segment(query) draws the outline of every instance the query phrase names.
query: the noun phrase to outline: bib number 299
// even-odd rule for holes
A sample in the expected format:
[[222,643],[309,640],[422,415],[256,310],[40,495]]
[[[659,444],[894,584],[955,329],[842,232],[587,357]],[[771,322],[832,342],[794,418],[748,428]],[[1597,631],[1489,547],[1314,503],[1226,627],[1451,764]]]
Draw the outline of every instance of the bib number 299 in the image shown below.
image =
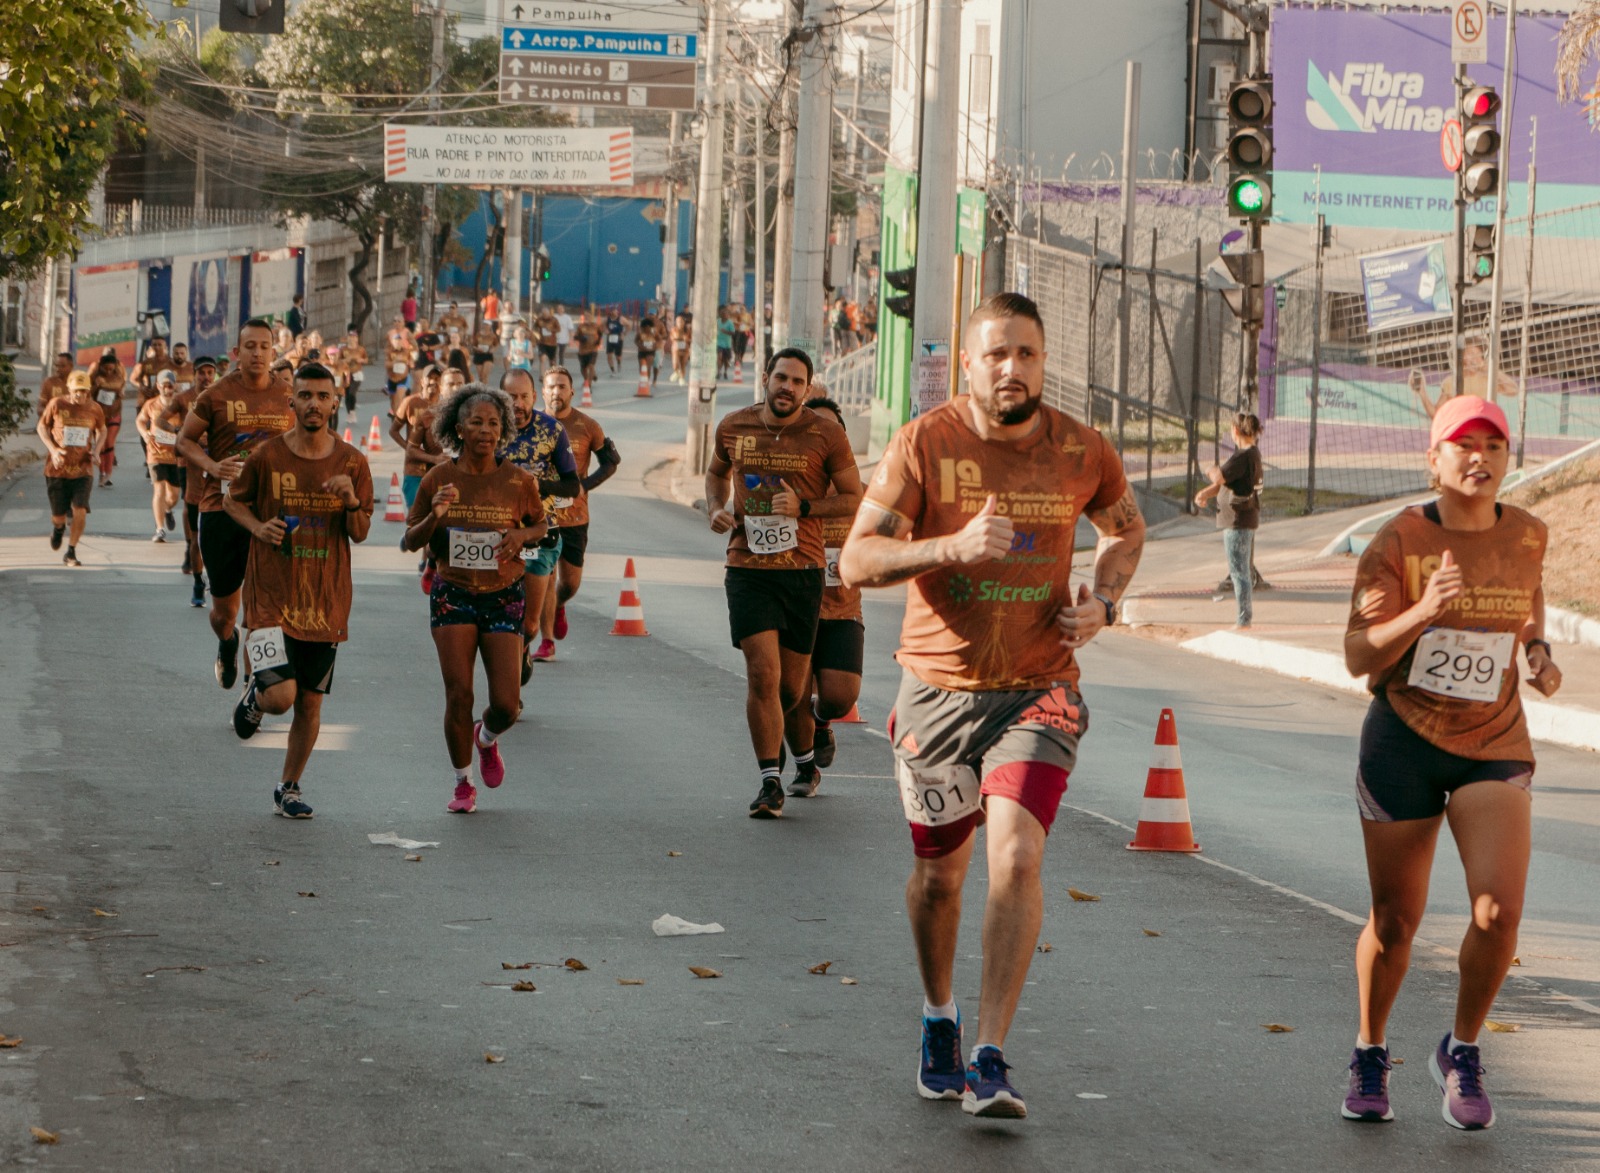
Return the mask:
[[450,566],[457,569],[480,571],[493,571],[499,569],[495,551],[503,535],[495,531],[474,531],[452,528],[448,532],[448,557]]
[[1491,702],[1499,699],[1503,675],[1511,665],[1515,636],[1510,633],[1485,633],[1436,628],[1425,632],[1416,647],[1407,684],[1443,696],[1470,701]]
[[897,759],[895,768],[905,816],[909,823],[926,826],[940,826],[955,822],[978,810],[981,804],[980,782],[972,768],[965,765],[955,765],[925,769],[914,769]]

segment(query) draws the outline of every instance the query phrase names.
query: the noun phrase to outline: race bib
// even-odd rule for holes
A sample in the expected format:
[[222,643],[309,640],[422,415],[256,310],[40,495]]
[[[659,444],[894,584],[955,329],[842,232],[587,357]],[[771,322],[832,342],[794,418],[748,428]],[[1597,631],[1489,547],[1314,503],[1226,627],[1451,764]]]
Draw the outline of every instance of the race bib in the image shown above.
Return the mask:
[[452,568],[476,571],[496,571],[500,567],[494,553],[504,535],[498,531],[479,531],[451,528],[448,532],[448,563]]
[[1416,645],[1407,684],[1441,696],[1479,702],[1492,702],[1499,699],[1503,675],[1511,666],[1516,639],[1512,633],[1485,633],[1436,628],[1424,632]]
[[554,509],[563,510],[571,508],[575,503],[575,499],[571,497],[559,497],[551,497],[551,505]]
[[190,390],[192,384],[189,382],[179,382],[177,385],[180,393]]
[[391,367],[392,374],[398,378],[403,378],[407,372],[407,366],[403,363],[394,363]]
[[281,625],[251,630],[245,642],[246,663],[250,672],[255,674],[288,666],[285,638]]
[[175,446],[178,438],[177,434],[152,426],[149,433],[152,441],[160,445],[169,446]]
[[748,549],[751,553],[763,555],[783,553],[795,549],[798,542],[798,518],[779,515],[745,515],[744,525]]
[[905,817],[909,823],[932,827],[952,823],[978,810],[981,805],[981,788],[976,774],[971,767],[960,764],[921,770],[913,769],[897,757],[895,767]]
[[92,428],[81,426],[64,426],[62,430],[62,445],[67,448],[82,447],[88,447]]
[[840,587],[844,585],[839,573],[839,560],[842,548],[826,548],[825,553],[825,586],[830,587]]
[[116,391],[112,389],[106,388],[97,392],[95,398],[98,403],[103,406],[110,406],[118,401],[118,395]]

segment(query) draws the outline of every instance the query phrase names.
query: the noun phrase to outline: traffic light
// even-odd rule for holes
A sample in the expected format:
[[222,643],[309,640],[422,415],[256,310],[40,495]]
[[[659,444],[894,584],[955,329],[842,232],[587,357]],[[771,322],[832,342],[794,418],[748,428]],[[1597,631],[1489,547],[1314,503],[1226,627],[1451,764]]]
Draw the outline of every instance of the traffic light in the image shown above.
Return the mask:
[[218,10],[219,26],[222,31],[260,35],[283,34],[286,4],[284,0],[221,0]]
[[1245,328],[1259,327],[1263,324],[1265,304],[1264,271],[1264,253],[1260,249],[1223,254],[1222,259],[1231,276],[1241,288],[1222,291],[1224,299]]
[[551,258],[546,246],[541,242],[535,251],[533,257],[538,281],[548,281],[551,277]]
[[1264,220],[1270,218],[1272,199],[1270,172],[1273,154],[1272,135],[1272,82],[1269,77],[1237,81],[1229,90],[1227,102],[1229,125],[1227,156],[1229,167],[1228,205],[1231,216],[1247,220]]
[[1498,154],[1501,140],[1497,122],[1501,106],[1500,98],[1493,87],[1469,87],[1462,95],[1460,106],[1462,134],[1462,162],[1460,182],[1462,196],[1470,202],[1495,193],[1499,186]]
[[1495,229],[1490,223],[1468,226],[1468,282],[1474,284],[1493,277],[1495,264]]
[[913,320],[914,308],[916,273],[915,266],[904,269],[885,271],[883,277],[885,284],[891,288],[900,291],[900,296],[886,296],[883,301],[884,308],[891,313],[903,318],[909,322]]

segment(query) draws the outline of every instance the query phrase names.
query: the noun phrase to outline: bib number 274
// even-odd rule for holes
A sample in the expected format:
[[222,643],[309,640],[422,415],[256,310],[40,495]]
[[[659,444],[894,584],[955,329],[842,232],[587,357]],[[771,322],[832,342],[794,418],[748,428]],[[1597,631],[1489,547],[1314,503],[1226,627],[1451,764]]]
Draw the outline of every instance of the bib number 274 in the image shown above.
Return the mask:
[[905,816],[909,823],[926,826],[940,826],[955,822],[978,810],[981,804],[981,786],[974,770],[967,765],[955,765],[925,769],[914,769],[897,759],[895,768]]

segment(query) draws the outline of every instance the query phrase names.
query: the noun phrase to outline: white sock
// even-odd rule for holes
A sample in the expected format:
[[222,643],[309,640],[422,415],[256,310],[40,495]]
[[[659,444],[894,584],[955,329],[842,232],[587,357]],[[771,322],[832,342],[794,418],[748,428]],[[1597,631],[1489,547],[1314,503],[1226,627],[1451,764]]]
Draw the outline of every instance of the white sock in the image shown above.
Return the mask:
[[1386,1042],[1382,1041],[1376,1042],[1369,1042],[1363,1038],[1358,1034],[1356,1045],[1357,1050],[1376,1049],[1386,1049]]
[[1470,1040],[1466,1040],[1460,1039],[1453,1031],[1446,1045],[1447,1054],[1452,1053],[1457,1046],[1477,1046],[1476,1039]]
[[486,724],[480,723],[477,738],[477,745],[481,748],[487,747],[494,744],[498,735],[490,730]]
[[979,1051],[986,1048],[994,1049],[999,1054],[1000,1048],[993,1044],[975,1044],[971,1050],[969,1062],[975,1062],[978,1056]]
[[470,769],[455,769],[455,782],[457,785],[469,781],[470,773]]
[[941,1006],[933,1006],[925,999],[923,1006],[923,1017],[930,1019],[944,1019],[952,1022],[958,1020],[958,1009],[954,998],[946,1004]]

